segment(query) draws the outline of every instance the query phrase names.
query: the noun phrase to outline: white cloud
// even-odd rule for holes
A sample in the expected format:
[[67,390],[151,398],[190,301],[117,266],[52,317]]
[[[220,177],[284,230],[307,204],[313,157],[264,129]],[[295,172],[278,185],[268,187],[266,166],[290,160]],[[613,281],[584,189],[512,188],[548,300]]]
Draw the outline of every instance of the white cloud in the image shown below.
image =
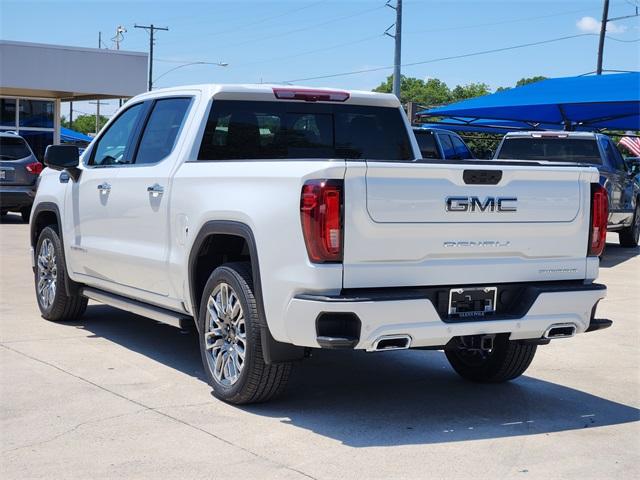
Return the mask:
[[[595,17],[586,16],[577,21],[576,25],[580,31],[587,33],[599,33],[601,26],[601,22],[594,18]],[[607,33],[622,33],[626,31],[626,26],[620,26],[614,23],[608,23],[607,28]]]

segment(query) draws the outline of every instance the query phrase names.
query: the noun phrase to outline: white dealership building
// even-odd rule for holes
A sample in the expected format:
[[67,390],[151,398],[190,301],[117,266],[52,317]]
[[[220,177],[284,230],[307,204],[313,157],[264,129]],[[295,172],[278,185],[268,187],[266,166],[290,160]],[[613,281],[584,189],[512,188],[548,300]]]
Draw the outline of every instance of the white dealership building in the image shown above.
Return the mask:
[[16,131],[28,141],[34,151],[41,159],[47,145],[60,142],[60,130],[61,102],[121,98],[127,98],[147,90],[148,54],[139,52],[75,47],[0,40],[0,131]]

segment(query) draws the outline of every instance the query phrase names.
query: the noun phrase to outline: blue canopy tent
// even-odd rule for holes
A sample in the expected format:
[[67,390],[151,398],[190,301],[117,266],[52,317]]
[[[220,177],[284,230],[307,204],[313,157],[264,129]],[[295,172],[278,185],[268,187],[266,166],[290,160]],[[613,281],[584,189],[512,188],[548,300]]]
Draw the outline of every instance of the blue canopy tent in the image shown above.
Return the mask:
[[[640,72],[573,77],[550,79],[484,96],[466,100],[445,106],[418,112],[419,116],[447,117],[446,123],[453,119],[457,123],[476,126],[487,125],[496,120],[514,122],[528,129],[542,129],[595,130],[606,129],[629,130],[640,130]],[[506,128],[514,130],[516,125],[506,124]]]
[[66,142],[91,142],[92,138],[82,133],[63,127],[61,127],[60,132],[60,137],[61,141]]
[[557,129],[558,126],[551,124],[539,124],[535,126],[522,122],[504,120],[484,119],[467,119],[445,118],[440,121],[432,123],[423,123],[418,126],[422,128],[438,128],[458,132],[488,133],[493,134],[505,134],[512,131],[523,130],[548,130]]

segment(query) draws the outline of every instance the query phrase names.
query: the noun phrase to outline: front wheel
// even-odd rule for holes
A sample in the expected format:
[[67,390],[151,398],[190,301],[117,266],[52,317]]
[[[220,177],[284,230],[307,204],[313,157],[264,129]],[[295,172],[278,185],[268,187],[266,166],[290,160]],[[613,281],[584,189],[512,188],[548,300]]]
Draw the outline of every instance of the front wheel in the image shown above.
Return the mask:
[[507,334],[496,335],[491,350],[484,350],[467,348],[461,345],[444,351],[446,356],[454,370],[462,377],[472,381],[484,383],[502,383],[516,378],[524,373],[531,363],[535,355],[538,346],[510,341]]
[[215,269],[209,278],[205,286],[199,312],[199,333],[201,354],[207,379],[213,390],[213,394],[220,399],[233,404],[244,404],[268,401],[281,393],[286,385],[291,369],[291,363],[283,363],[267,365],[264,360],[262,351],[260,325],[253,289],[252,275],[249,264],[242,262],[225,264]]
[[67,295],[65,284],[67,275],[62,246],[59,236],[55,229],[51,227],[45,227],[40,234],[36,247],[35,287],[37,302],[43,318],[54,322],[78,320],[85,311],[87,306],[87,299],[80,295]]
[[638,246],[640,237],[640,201],[639,201],[634,211],[634,215],[632,219],[632,224],[620,231],[619,236],[620,246],[627,248],[634,248]]

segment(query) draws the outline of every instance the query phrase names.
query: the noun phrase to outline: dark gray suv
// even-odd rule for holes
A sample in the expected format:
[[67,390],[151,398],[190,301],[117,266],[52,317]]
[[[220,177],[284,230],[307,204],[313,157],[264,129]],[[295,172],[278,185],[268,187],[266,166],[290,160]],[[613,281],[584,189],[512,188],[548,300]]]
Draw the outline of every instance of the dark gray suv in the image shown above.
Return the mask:
[[36,193],[37,179],[43,168],[42,164],[37,159],[26,141],[16,134],[8,132],[0,132],[0,213],[4,216],[10,211],[19,212],[24,222],[28,223],[32,204]]

